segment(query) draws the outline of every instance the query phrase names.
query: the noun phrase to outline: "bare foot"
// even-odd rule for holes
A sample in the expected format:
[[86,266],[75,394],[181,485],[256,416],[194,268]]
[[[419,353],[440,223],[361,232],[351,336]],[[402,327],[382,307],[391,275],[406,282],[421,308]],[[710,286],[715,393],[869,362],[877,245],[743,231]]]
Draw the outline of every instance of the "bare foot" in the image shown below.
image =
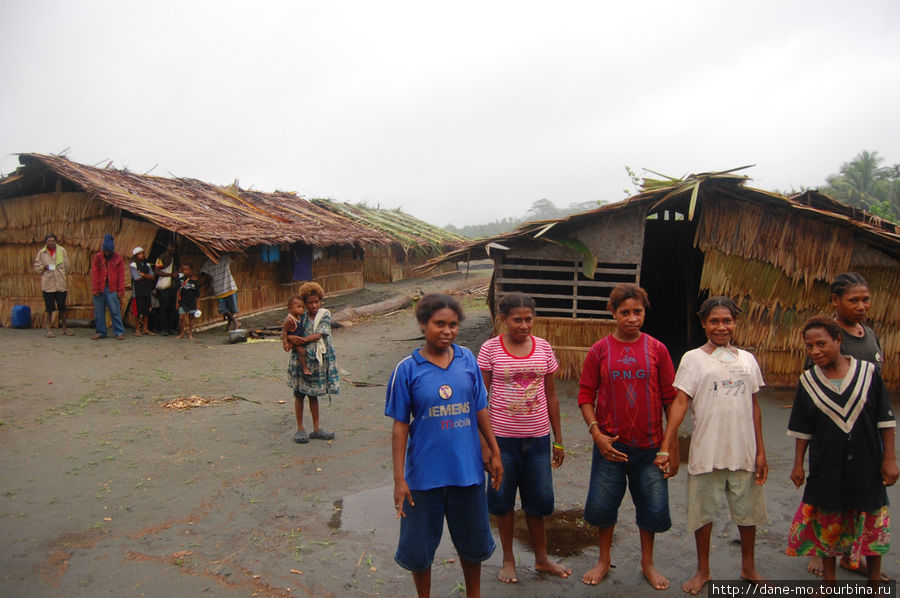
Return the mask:
[[189,333],[188,338],[190,340],[194,340],[194,336],[193,333]]
[[822,557],[817,555],[812,555],[809,560],[807,569],[809,573],[819,577],[822,577],[824,573],[823,562]]
[[583,583],[593,586],[599,584],[605,577],[609,571],[610,567],[610,563],[598,563],[598,564],[583,575],[582,578]]
[[742,568],[741,573],[741,578],[747,581],[754,582],[763,582],[767,580],[754,568],[746,569]]
[[302,370],[302,375],[307,376],[311,376],[312,374],[311,370],[307,369],[309,368],[305,368],[303,369]]
[[670,580],[658,572],[653,565],[642,565],[642,571],[644,576],[653,588],[657,590],[662,590],[670,588]]
[[570,568],[564,566],[549,559],[535,562],[535,568],[537,571],[546,572],[562,578],[566,578],[570,576],[572,572]]
[[698,570],[692,578],[691,578],[682,585],[682,590],[687,593],[694,595],[697,595],[703,588],[707,582],[711,579],[709,571],[703,572]]
[[175,337],[178,339],[183,339],[184,337],[184,333],[182,332]]
[[516,570],[514,563],[504,563],[503,567],[500,570],[497,577],[499,581],[506,583],[517,583]]
[[[842,569],[868,577],[867,563],[862,558],[855,567],[847,555],[843,555],[839,562],[839,565]],[[890,576],[882,572],[881,575],[881,581],[886,583],[894,580]]]
[[144,329],[143,334],[153,336],[155,336],[155,333],[151,331],[147,330],[145,330]]

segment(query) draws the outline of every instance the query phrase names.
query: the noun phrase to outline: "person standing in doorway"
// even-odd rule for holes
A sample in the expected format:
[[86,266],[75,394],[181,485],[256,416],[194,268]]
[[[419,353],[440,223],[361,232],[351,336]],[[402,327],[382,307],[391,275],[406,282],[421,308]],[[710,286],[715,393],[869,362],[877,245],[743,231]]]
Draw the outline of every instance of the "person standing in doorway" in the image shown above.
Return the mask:
[[124,340],[124,328],[121,315],[121,299],[124,295],[124,261],[121,255],[115,253],[114,239],[111,234],[105,234],[101,249],[92,258],[91,276],[96,333],[91,339],[96,340],[107,337],[106,312],[110,313],[114,335],[117,340]]
[[176,280],[178,270],[175,255],[176,247],[174,241],[170,240],[166,246],[166,251],[158,256],[154,269],[157,278],[156,287],[159,304],[159,328],[164,336],[178,333],[178,323],[179,317],[177,312],[176,299],[178,291],[178,285]]
[[33,264],[35,271],[41,274],[41,288],[45,303],[45,318],[46,336],[53,339],[55,335],[52,331],[52,316],[54,311],[59,311],[59,322],[63,335],[70,336],[75,334],[67,328],[67,324],[65,308],[67,293],[67,277],[69,266],[68,254],[63,247],[57,244],[57,236],[51,233],[45,236],[45,244],[38,253]]
[[230,269],[231,256],[227,254],[220,257],[216,264],[208,258],[201,268],[200,274],[210,281],[212,291],[218,302],[218,309],[227,322],[226,331],[239,329],[240,323],[236,317],[238,313],[237,298],[237,287]]

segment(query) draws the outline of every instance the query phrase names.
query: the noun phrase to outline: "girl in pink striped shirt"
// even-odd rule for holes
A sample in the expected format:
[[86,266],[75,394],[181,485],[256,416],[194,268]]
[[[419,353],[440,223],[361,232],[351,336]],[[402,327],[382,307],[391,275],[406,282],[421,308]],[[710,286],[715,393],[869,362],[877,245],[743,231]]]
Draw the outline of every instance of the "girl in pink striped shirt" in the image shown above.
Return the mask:
[[[489,410],[491,422],[501,452],[504,474],[499,490],[488,488],[488,509],[496,517],[503,553],[503,565],[498,575],[499,580],[508,583],[517,582],[513,542],[515,497],[518,489],[535,553],[535,569],[563,577],[571,575],[571,569],[549,559],[546,549],[545,528],[543,518],[553,512],[554,500],[551,469],[561,466],[565,455],[562,443],[559,405],[552,376],[559,366],[547,340],[530,335],[536,306],[533,299],[520,293],[503,296],[499,304],[501,320],[506,325],[506,332],[485,342],[479,350],[478,361],[489,395]],[[482,448],[486,459],[491,456],[483,441]],[[551,428],[555,439],[551,451],[550,435]]]

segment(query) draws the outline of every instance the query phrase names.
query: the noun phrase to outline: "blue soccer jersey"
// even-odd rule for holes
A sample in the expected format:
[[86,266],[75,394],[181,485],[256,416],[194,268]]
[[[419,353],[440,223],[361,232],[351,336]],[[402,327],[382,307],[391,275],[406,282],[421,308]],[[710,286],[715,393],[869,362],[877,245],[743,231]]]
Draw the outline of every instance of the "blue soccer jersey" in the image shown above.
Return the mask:
[[405,478],[411,490],[426,490],[446,486],[468,486],[485,482],[478,429],[477,412],[487,407],[487,396],[481,374],[474,356],[469,349],[452,344],[454,357],[446,370],[428,361],[417,349],[396,366],[388,385],[386,397],[385,416],[410,425],[405,464]]

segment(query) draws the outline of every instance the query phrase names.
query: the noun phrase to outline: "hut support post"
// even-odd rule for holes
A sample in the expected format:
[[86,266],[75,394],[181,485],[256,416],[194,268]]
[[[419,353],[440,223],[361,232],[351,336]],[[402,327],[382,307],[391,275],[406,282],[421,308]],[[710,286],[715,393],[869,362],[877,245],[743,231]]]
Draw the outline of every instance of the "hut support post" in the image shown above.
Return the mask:
[[572,295],[573,297],[571,318],[577,318],[578,306],[578,270],[579,266],[577,260],[575,260],[573,270],[573,291]]

